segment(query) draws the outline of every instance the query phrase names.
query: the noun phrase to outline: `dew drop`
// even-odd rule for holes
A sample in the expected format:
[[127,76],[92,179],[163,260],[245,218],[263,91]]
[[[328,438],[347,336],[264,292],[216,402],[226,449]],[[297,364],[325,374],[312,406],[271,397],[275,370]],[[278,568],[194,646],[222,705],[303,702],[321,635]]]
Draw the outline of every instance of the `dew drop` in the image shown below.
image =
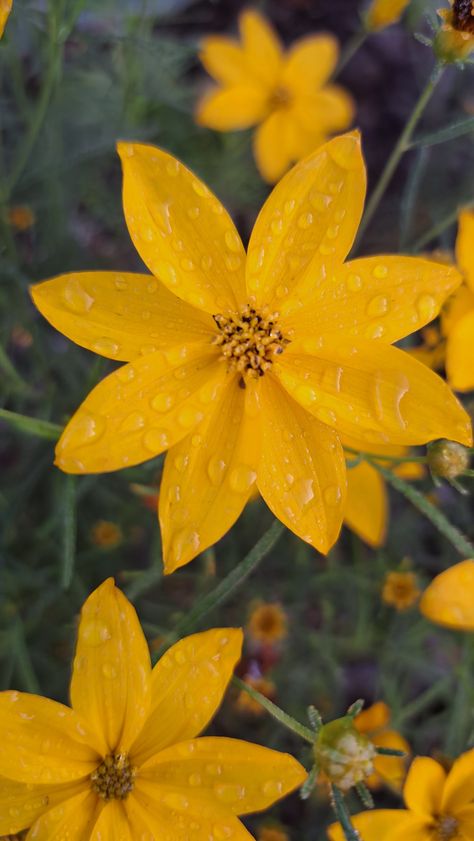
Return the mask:
[[176,533],[172,541],[171,548],[171,553],[175,561],[179,563],[183,559],[185,555],[191,554],[193,556],[197,554],[201,542],[199,534],[194,530],[190,528],[183,528]]
[[289,290],[287,286],[283,285],[279,285],[276,289],[276,297],[281,299],[287,296],[289,292]]
[[315,495],[313,485],[313,479],[311,478],[303,479],[305,478],[301,478],[296,480],[292,489],[292,494],[296,502],[301,509],[303,509],[313,501]]
[[122,276],[121,275],[117,275],[114,280],[114,284],[117,290],[122,291],[126,290],[128,287],[128,283],[126,279]]
[[103,621],[97,619],[93,619],[81,623],[80,628],[80,634],[81,642],[92,647],[98,647],[112,638],[112,635],[109,628]]
[[244,493],[250,489],[256,478],[256,472],[248,466],[242,464],[232,469],[229,476],[229,484],[232,490],[238,493]]
[[115,375],[117,379],[124,383],[132,381],[136,377],[136,372],[134,368],[131,364],[128,364],[123,366],[117,370]]
[[63,291],[63,298],[67,307],[72,311],[79,314],[85,314],[89,312],[94,304],[94,300],[93,296],[89,295],[83,287],[78,279],[73,276],[67,281]]
[[280,217],[276,217],[271,223],[271,230],[274,235],[278,235],[282,231],[283,227],[283,219]]
[[169,394],[163,393],[158,393],[151,401],[151,405],[154,410],[158,412],[167,412],[172,406],[174,402],[174,396]]
[[312,225],[313,221],[313,217],[312,213],[308,212],[309,213],[304,213],[299,216],[297,223],[299,228],[306,230]]
[[332,196],[322,193],[316,190],[312,190],[309,195],[309,200],[314,209],[318,212],[324,212],[329,206],[333,200]]
[[192,207],[188,208],[187,213],[188,217],[193,220],[197,219],[200,214],[200,208],[197,206]]
[[103,677],[109,680],[113,680],[116,679],[118,674],[117,669],[112,663],[105,662],[102,666],[102,673]]
[[232,229],[228,229],[225,233],[225,243],[230,250],[236,253],[240,253],[241,249],[241,242],[240,238],[236,232]]
[[284,206],[284,210],[285,214],[290,215],[293,211],[297,202],[293,199],[290,199],[285,202]]
[[75,446],[80,446],[88,444],[98,440],[104,433],[106,428],[106,419],[101,416],[86,412],[82,412],[77,417],[72,419],[65,433],[64,443],[71,443]]
[[359,275],[353,274],[349,274],[347,281],[347,288],[351,291],[357,291],[361,289],[362,285],[362,279]]
[[357,136],[346,134],[336,138],[327,145],[328,152],[335,162],[341,167],[348,170],[353,170],[359,167],[361,162],[360,153],[360,143]]
[[162,429],[152,428],[145,433],[143,440],[145,447],[155,454],[157,454],[167,448],[170,444],[168,432]]
[[207,474],[212,484],[216,486],[220,485],[223,479],[226,468],[226,465],[225,461],[218,457],[214,455],[210,459],[207,466]]
[[95,340],[92,344],[92,348],[98,353],[106,356],[115,357],[118,355],[120,348],[119,344],[111,339],[106,337],[102,337]]
[[386,277],[388,274],[388,267],[382,264],[377,264],[373,270],[373,276],[378,279],[382,279]]
[[121,432],[132,432],[137,431],[141,429],[145,426],[145,417],[138,412],[132,412],[125,418],[121,424],[120,429]]
[[335,485],[331,485],[324,490],[323,495],[325,501],[329,506],[333,506],[337,505],[340,500],[342,496],[342,492],[340,488]]
[[153,293],[157,291],[158,287],[158,284],[156,280],[151,280],[147,285],[147,290],[149,293]]
[[390,307],[389,299],[385,296],[381,295],[377,295],[370,300],[367,306],[366,312],[369,317],[377,317],[383,315],[387,313]]
[[190,272],[194,270],[195,269],[195,265],[193,261],[191,259],[187,258],[183,258],[180,262],[181,267],[186,271]]
[[263,784],[262,790],[265,796],[275,797],[281,795],[283,788],[281,781],[268,781]]
[[319,420],[324,423],[331,426],[337,422],[337,418],[336,414],[333,410],[326,407],[321,407],[316,410],[316,415]]
[[200,263],[201,267],[204,271],[208,271],[212,267],[213,261],[212,257],[208,255],[206,255],[201,258]]
[[180,410],[177,417],[178,422],[182,427],[186,428],[190,428],[198,423],[202,420],[204,416],[203,412],[196,408],[191,406],[183,406]]
[[200,774],[198,773],[194,773],[192,774],[191,774],[188,780],[189,784],[191,787],[195,787],[200,786],[202,782],[202,778]]
[[192,187],[195,193],[200,197],[207,198],[211,196],[210,192],[206,186],[196,179],[192,183]]
[[437,310],[437,303],[433,296],[427,294],[420,296],[416,303],[416,307],[420,318],[423,322],[429,322],[435,317]]
[[189,455],[180,454],[174,458],[174,463],[175,467],[178,472],[183,473],[189,463]]

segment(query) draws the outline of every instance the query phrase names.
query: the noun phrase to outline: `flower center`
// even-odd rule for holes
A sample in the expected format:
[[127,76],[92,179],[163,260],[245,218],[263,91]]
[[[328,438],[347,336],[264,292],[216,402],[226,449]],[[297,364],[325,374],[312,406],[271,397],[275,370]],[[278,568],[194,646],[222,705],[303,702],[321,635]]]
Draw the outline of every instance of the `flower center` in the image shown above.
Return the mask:
[[288,107],[291,103],[292,97],[291,93],[288,89],[283,86],[278,86],[274,90],[270,96],[269,101],[270,108],[272,111],[275,110]]
[[451,816],[448,815],[439,817],[436,826],[436,838],[440,841],[450,841],[458,837],[458,820]]
[[460,31],[474,33],[474,0],[454,0],[453,9],[453,21],[454,27]]
[[282,334],[277,325],[278,313],[269,314],[264,311],[260,313],[249,305],[245,305],[240,312],[226,316],[219,314],[212,316],[220,332],[213,338],[213,343],[219,346],[221,350],[221,358],[227,361],[229,371],[237,371],[254,377],[262,376],[272,367],[274,354],[281,354],[289,342]]
[[129,758],[126,754],[108,754],[98,767],[90,776],[92,790],[105,801],[115,799],[125,800],[134,787],[134,780],[137,769],[131,765]]

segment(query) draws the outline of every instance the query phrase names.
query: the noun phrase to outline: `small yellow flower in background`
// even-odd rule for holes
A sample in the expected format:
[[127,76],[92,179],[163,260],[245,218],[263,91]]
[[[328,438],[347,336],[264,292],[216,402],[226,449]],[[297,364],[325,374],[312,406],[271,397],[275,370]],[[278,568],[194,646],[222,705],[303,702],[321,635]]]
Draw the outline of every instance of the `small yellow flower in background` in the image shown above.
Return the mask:
[[[235,706],[238,711],[245,714],[249,714],[253,716],[261,716],[265,711],[263,707],[244,690],[241,690],[235,702]],[[255,677],[248,675],[243,678],[246,684],[255,689],[267,698],[273,700],[276,695],[276,687],[273,682],[262,677]]]
[[260,643],[268,644],[272,644],[280,641],[287,636],[287,617],[285,612],[281,605],[277,603],[260,603],[255,607],[250,616],[247,627],[248,634],[254,640]]
[[31,208],[25,205],[18,205],[10,208],[8,212],[8,220],[11,226],[17,230],[23,232],[29,229],[35,224],[36,218],[34,213]]
[[433,622],[455,630],[474,631],[474,559],[469,559],[454,565],[436,576],[423,593],[419,607],[423,615]]
[[31,839],[66,838],[70,841],[94,841],[98,839],[191,838],[201,841],[217,838],[243,837],[245,832],[237,816],[264,809],[302,783],[307,773],[292,756],[231,738],[194,738],[205,728],[219,705],[241,652],[242,632],[236,629],[216,629],[185,638],[171,648],[151,670],[148,647],[133,607],[109,578],[86,601],[82,610],[71,684],[72,709],[49,699],[12,691],[0,693],[0,726],[4,749],[0,756],[0,833],[14,833],[29,826]]
[[400,612],[408,609],[415,604],[419,597],[421,592],[417,583],[417,577],[413,572],[403,571],[404,572],[393,571],[386,574],[382,592],[382,601],[386,604],[394,607]]
[[409,4],[410,0],[372,0],[371,4],[365,14],[364,21],[366,28],[370,31],[377,31],[385,28],[398,21]]
[[461,283],[457,269],[416,257],[397,256],[369,257],[343,262],[352,246],[364,205],[366,177],[358,132],[334,138],[296,166],[276,186],[262,208],[250,238],[248,257],[230,217],[204,184],[172,156],[150,145],[120,144],[123,165],[125,217],[135,246],[154,275],[108,272],[86,272],[63,275],[31,288],[36,306],[50,322],[75,342],[104,356],[127,362],[97,385],[67,425],[56,448],[56,464],[67,473],[101,473],[139,464],[168,450],[158,502],[166,573],[171,573],[221,538],[237,519],[256,486],[275,516],[300,537],[325,554],[337,539],[345,512],[346,470],[340,434],[377,444],[406,446],[444,437],[471,445],[471,420],[440,377],[391,343],[432,321],[446,297]]
[[274,826],[263,826],[258,829],[257,841],[290,841],[290,837],[284,830]]
[[[402,751],[408,756],[411,752],[410,746],[404,737],[397,731],[390,729],[390,708],[383,702],[377,702],[359,714],[354,720],[354,725],[360,732],[365,733],[376,747],[396,749]],[[406,774],[407,757],[376,755],[374,759],[374,773],[365,780],[368,787],[374,790],[384,784],[397,791],[401,791]]]
[[6,24],[12,8],[12,0],[0,0],[0,39],[4,32]]
[[[351,817],[353,825],[365,841],[471,841],[474,836],[474,749],[458,757],[449,773],[434,759],[427,757],[417,757],[411,765],[404,788],[405,809],[399,810],[389,809],[366,811]],[[329,841],[343,841],[344,837],[339,824],[333,824],[328,830]]]
[[276,182],[294,162],[308,155],[330,135],[348,128],[353,118],[354,108],[352,100],[344,88],[327,83],[337,63],[339,50],[337,40],[329,34],[309,36],[296,42],[287,53],[269,22],[255,10],[246,10],[239,18],[241,42],[223,36],[210,36],[203,41],[200,57],[205,69],[220,84],[204,96],[197,108],[197,122],[220,132],[257,126],[254,137],[254,153],[258,168],[264,179],[271,183]]
[[458,222],[459,226],[456,244],[456,257],[458,266],[464,277],[465,282],[448,302],[447,306],[442,315],[442,328],[447,340],[446,351],[446,369],[448,381],[452,388],[462,392],[474,389],[474,249],[474,210],[467,209],[460,213]]
[[115,523],[109,521],[101,520],[94,525],[91,531],[91,539],[94,544],[100,547],[109,549],[120,545],[123,539],[123,534],[120,526]]
[[451,8],[438,10],[438,14],[443,22],[436,36],[434,45],[436,53],[441,60],[447,62],[463,61],[469,57],[470,53],[474,51],[474,0],[449,0]]

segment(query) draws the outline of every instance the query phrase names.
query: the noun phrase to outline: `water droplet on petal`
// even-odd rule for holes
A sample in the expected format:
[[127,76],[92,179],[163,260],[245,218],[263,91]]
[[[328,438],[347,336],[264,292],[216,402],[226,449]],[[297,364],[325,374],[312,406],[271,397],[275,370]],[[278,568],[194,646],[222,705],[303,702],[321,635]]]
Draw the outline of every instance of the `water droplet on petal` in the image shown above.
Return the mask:
[[324,499],[328,506],[333,506],[337,505],[340,500],[342,496],[341,488],[335,485],[331,485],[326,488],[323,493]]
[[213,485],[218,486],[222,482],[226,468],[226,464],[224,460],[214,455],[210,459],[207,468],[207,473],[210,480]]
[[151,405],[154,410],[158,412],[166,412],[173,406],[174,398],[171,394],[160,393],[151,399]]
[[240,238],[236,232],[232,229],[228,229],[225,233],[225,243],[230,250],[236,253],[241,253],[241,242]]
[[145,419],[143,415],[138,412],[132,412],[124,419],[120,426],[120,432],[133,432],[143,428],[145,425]]
[[170,445],[168,432],[166,430],[155,428],[151,428],[145,434],[143,440],[145,447],[155,454],[157,454],[167,448]]
[[111,680],[117,678],[118,673],[117,669],[114,664],[106,662],[102,664],[102,674],[104,678]]
[[347,288],[351,291],[357,291],[361,289],[362,285],[362,281],[361,277],[355,274],[349,274],[347,281]]
[[381,295],[377,295],[370,300],[367,306],[366,312],[369,317],[375,317],[383,315],[389,311],[390,305],[389,299],[385,296]]
[[437,303],[433,296],[426,294],[421,296],[420,296],[416,303],[416,306],[420,319],[425,322],[429,322],[436,316],[437,310]]
[[378,279],[382,279],[386,277],[388,274],[388,267],[382,264],[377,264],[373,270],[373,276]]
[[256,472],[250,467],[246,465],[239,465],[232,469],[229,476],[229,484],[232,490],[233,490],[237,493],[244,493],[250,489],[256,478]]
[[263,784],[262,790],[265,796],[276,797],[282,794],[283,787],[281,781],[269,781]]
[[92,343],[92,347],[97,353],[108,356],[115,357],[118,355],[120,348],[119,344],[113,340],[109,338],[105,337],[101,337],[96,340]]
[[190,428],[198,423],[202,420],[204,416],[203,412],[196,408],[191,406],[183,406],[179,411],[177,419],[179,424],[183,427]]
[[103,621],[97,619],[93,619],[82,622],[79,630],[81,642],[86,644],[92,647],[96,647],[106,642],[111,639],[112,635],[109,628]]
[[312,213],[305,213],[300,215],[297,222],[298,227],[304,230],[308,229],[313,223],[313,217]]
[[197,554],[201,542],[199,534],[194,530],[190,528],[183,528],[176,533],[172,541],[171,548],[171,554],[175,562],[180,562],[186,554],[191,553],[193,556]]
[[359,138],[355,135],[347,134],[336,138],[327,145],[327,149],[330,155],[336,163],[344,169],[351,170],[358,168],[361,163],[360,146]]
[[82,286],[79,280],[76,277],[72,276],[67,282],[62,293],[66,306],[72,311],[79,314],[87,314],[91,309],[95,300]]
[[312,502],[315,496],[313,485],[314,483],[312,478],[308,478],[306,479],[303,478],[296,480],[292,489],[292,494],[296,502],[301,509],[303,509]]

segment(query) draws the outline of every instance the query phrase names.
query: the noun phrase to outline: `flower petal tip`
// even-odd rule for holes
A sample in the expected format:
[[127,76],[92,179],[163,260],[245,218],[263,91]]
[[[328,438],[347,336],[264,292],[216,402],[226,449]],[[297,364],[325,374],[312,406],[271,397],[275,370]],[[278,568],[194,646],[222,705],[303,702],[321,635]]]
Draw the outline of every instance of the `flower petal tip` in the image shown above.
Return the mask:
[[363,166],[362,150],[361,145],[361,134],[358,129],[336,137],[328,143],[327,149],[333,160],[342,168],[348,170],[354,170]]

